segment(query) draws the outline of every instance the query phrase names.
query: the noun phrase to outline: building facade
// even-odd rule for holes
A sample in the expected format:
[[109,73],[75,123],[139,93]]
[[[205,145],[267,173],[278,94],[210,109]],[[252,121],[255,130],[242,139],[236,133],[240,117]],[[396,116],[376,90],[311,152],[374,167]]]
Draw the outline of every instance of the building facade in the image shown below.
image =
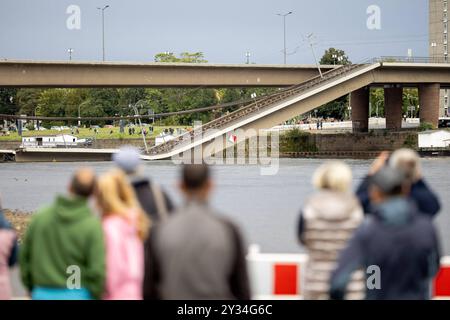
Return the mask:
[[[449,54],[448,34],[449,0],[429,0],[429,55],[432,61],[442,63],[449,63],[448,53]],[[449,116],[449,90],[444,89],[441,90],[440,107],[440,117]]]

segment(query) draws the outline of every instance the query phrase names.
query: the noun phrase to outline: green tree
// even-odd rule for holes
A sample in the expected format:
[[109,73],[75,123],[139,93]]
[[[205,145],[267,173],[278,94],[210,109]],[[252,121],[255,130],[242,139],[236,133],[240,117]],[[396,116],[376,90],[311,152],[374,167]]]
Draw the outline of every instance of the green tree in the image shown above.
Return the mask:
[[[218,103],[218,98],[216,90],[207,88],[208,89],[201,88],[191,89],[170,88],[166,89],[146,89],[145,93],[147,104],[153,108],[156,113],[160,113],[173,112],[210,106]],[[202,52],[188,53],[190,52],[183,52],[177,57],[174,53],[167,52],[155,54],[155,62],[190,63],[207,63]],[[165,124],[176,124],[191,125],[194,120],[200,120],[204,123],[212,119],[213,111],[195,114],[177,115],[163,119]]]
[[18,112],[18,108],[15,99],[16,94],[17,90],[13,88],[0,88],[0,113],[3,114],[15,114]]
[[[418,113],[419,97],[417,88],[404,88],[403,91],[403,114],[409,116],[417,117]],[[414,106],[414,111],[410,111],[408,108],[412,106],[413,108]]]
[[17,106],[20,114],[31,115],[35,115],[39,100],[40,95],[43,90],[42,89],[28,88],[22,88],[17,90],[16,97]]
[[382,88],[372,88],[370,91],[370,101],[371,111],[369,116],[372,117],[384,117],[385,112],[384,93],[384,89]]
[[344,65],[351,64],[351,62],[348,57],[343,50],[338,49],[334,48],[331,48],[327,49],[319,62],[320,64],[325,65]]
[[[42,116],[51,117],[63,117],[66,115],[65,112],[64,97],[65,99],[65,89],[48,89],[41,92],[39,97],[38,104],[39,109]],[[47,121],[43,122],[43,126],[58,125],[63,125],[64,123],[60,121]]]
[[179,57],[175,56],[175,54],[171,52],[166,52],[162,53],[159,53],[155,55],[154,60],[156,62],[167,62],[178,63],[176,62],[183,63],[205,63],[208,61],[204,59],[204,54],[201,52],[197,52],[193,53],[185,52],[180,53]]
[[[348,95],[345,95],[318,108],[317,112],[314,113],[319,117],[324,118],[332,118],[340,120],[344,120],[346,116],[349,103]],[[346,65],[351,63],[348,57],[343,50],[338,49],[334,48],[330,48],[326,50],[319,63],[325,65]]]

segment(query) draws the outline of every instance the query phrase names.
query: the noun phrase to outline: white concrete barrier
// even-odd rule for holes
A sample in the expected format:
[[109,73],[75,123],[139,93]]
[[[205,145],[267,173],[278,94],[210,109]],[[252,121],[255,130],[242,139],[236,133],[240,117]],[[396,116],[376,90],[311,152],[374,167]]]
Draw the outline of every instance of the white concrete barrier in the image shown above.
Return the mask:
[[[252,295],[252,299],[276,300],[299,299],[303,299],[303,292],[305,280],[305,272],[308,259],[308,254],[272,254],[260,253],[258,246],[251,245],[247,257]],[[445,256],[441,258],[441,266],[438,273],[431,283],[431,293],[433,299],[441,299],[450,300],[450,256]]]

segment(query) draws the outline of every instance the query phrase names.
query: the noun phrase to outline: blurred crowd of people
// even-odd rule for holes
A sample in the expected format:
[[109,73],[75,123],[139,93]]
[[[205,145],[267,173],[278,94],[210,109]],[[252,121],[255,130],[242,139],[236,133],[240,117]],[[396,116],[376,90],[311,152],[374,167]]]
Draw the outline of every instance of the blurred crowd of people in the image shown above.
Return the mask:
[[[182,204],[176,208],[165,191],[143,174],[143,168],[138,150],[126,146],[113,156],[114,168],[97,177],[91,168],[81,168],[75,172],[69,184],[67,193],[58,195],[53,203],[40,209],[34,214],[19,249],[14,230],[0,212],[0,299],[12,298],[8,269],[18,262],[22,281],[33,300],[69,299],[251,299],[246,259],[246,249],[241,233],[235,224],[220,214],[208,203],[214,187],[209,166],[202,164],[183,165],[178,185],[185,199]],[[400,149],[391,154],[384,152],[376,159],[354,194],[352,190],[352,170],[342,161],[329,161],[320,166],[313,175],[313,185],[318,190],[306,200],[299,215],[298,228],[298,239],[308,252],[309,257],[305,279],[304,298],[312,299],[430,299],[429,283],[439,269],[440,247],[433,221],[440,209],[439,201],[422,176],[419,157],[414,150]],[[380,281],[370,288],[367,284],[368,268],[377,267],[381,273]]]

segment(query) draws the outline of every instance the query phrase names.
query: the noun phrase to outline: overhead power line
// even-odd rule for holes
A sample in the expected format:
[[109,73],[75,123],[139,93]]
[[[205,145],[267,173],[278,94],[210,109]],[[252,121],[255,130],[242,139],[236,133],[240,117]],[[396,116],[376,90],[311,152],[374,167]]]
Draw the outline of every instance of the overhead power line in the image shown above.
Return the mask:
[[[255,99],[249,98],[217,105],[193,109],[171,112],[161,113],[149,115],[138,115],[118,116],[96,117],[75,117],[77,116],[64,117],[29,116],[1,114],[0,115],[0,119],[13,120],[31,120],[54,121],[89,120],[93,121],[95,120],[99,121],[104,120],[123,120],[146,119],[161,118],[170,116],[188,114],[207,111],[229,107],[241,104],[249,103],[255,101]],[[261,99],[267,95],[261,95],[257,100]]]

